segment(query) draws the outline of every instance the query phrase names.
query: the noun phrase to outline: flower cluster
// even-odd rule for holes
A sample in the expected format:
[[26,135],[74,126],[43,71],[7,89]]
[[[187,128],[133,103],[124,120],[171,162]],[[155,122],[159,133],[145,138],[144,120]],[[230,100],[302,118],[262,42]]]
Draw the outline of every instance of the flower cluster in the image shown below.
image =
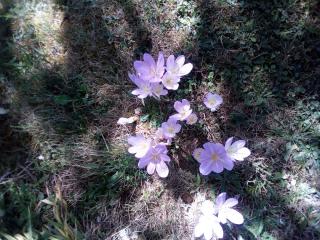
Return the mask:
[[143,168],[147,167],[148,174],[152,174],[156,171],[160,177],[164,178],[168,176],[169,171],[168,167],[166,163],[170,161],[170,157],[167,155],[168,151],[166,146],[170,145],[172,141],[176,134],[180,132],[182,127],[178,122],[186,120],[187,124],[194,124],[197,120],[197,116],[193,113],[188,100],[184,99],[181,102],[177,100],[174,104],[174,109],[179,112],[169,117],[169,119],[165,122],[163,122],[156,132],[153,139],[145,138],[141,135],[133,136],[129,137],[128,142],[131,146],[128,151],[133,154],[139,159],[138,167]]
[[220,173],[225,169],[229,170],[229,171],[233,169],[234,165],[234,161],[239,160],[237,161],[242,161],[251,154],[250,150],[245,147],[245,140],[239,140],[232,143],[233,136],[226,141],[225,146],[219,143],[215,143],[209,142],[203,144],[203,148],[198,148],[193,151],[193,156],[200,164],[200,173],[204,175],[210,174],[211,172]]
[[[140,160],[138,162],[138,167],[142,169],[146,168],[148,174],[153,174],[156,172],[160,177],[164,178],[168,176],[169,172],[168,164],[171,160],[169,156],[167,147],[170,146],[173,140],[182,128],[182,122],[193,126],[198,120],[198,116],[194,113],[188,100],[183,99],[174,103],[175,113],[169,117],[167,121],[162,123],[153,136],[147,138],[142,135],[130,136],[128,139],[129,147],[128,151]],[[168,94],[168,90],[177,90],[182,76],[189,74],[193,67],[191,63],[185,64],[185,56],[179,56],[176,58],[171,54],[166,61],[162,53],[159,53],[157,61],[154,60],[150,54],[144,53],[142,61],[134,61],[135,74],[129,73],[129,78],[137,87],[132,93],[142,99],[150,96],[160,99],[160,97]],[[225,144],[210,142],[204,143],[201,148],[196,148],[191,155],[200,163],[199,170],[202,175],[208,175],[213,172],[220,173],[225,169],[231,171],[236,161],[242,161],[251,154],[250,150],[245,146],[246,142],[242,140],[233,141],[233,137],[229,137]],[[238,204],[238,200],[234,198],[226,199],[226,193],[221,193],[216,199],[215,204],[208,200],[204,202],[201,208],[202,215],[200,217],[194,231],[195,237],[203,237],[208,240],[214,238],[218,239],[223,237],[223,228],[220,226],[228,221],[235,224],[242,224],[244,220],[243,216],[237,211],[232,208]],[[218,110],[223,101],[222,97],[216,93],[207,93],[204,97],[203,104],[213,112]],[[121,125],[130,124],[137,120],[137,116],[128,118],[120,118],[117,123]]]
[[177,90],[179,86],[179,83],[182,77],[190,73],[193,67],[194,66],[190,63],[185,64],[185,58],[183,55],[179,56],[175,59],[174,55],[170,55],[165,64],[165,59],[161,51],[156,62],[151,55],[146,52],[143,56],[143,61],[134,61],[134,66],[136,73],[134,74],[129,73],[129,77],[131,80],[138,88],[132,91],[132,94],[136,95],[140,98],[143,99],[149,96],[152,96],[160,100],[160,97],[168,94],[168,90]]
[[215,205],[209,200],[204,201],[201,207],[201,215],[199,219],[198,223],[195,228],[194,233],[195,237],[198,238],[202,236],[207,240],[214,238],[218,239],[223,238],[223,229],[220,224],[226,224],[228,219],[231,223],[238,224],[242,224],[244,221],[242,214],[232,208],[238,204],[238,200],[235,198],[230,198],[226,199],[226,192],[222,193],[216,198]]

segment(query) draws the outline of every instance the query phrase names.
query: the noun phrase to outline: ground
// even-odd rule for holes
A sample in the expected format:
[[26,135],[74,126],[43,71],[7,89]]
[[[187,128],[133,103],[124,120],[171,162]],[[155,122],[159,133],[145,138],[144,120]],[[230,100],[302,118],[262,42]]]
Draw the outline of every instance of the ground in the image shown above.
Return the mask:
[[[317,0],[167,0],[22,0],[18,1],[2,0],[0,4],[0,42],[0,106],[9,112],[0,115],[0,232],[4,239],[192,239],[200,202],[206,199],[214,200],[221,191],[239,198],[238,210],[244,214],[245,222],[240,226],[224,225],[225,239],[320,239],[320,99],[320,6]],[[170,149],[170,174],[165,180],[137,168],[137,160],[127,152],[127,137],[137,133],[152,135],[158,126],[173,113],[173,101],[187,98],[200,118],[199,123],[193,126],[185,125]],[[145,51],[156,56],[160,50],[165,56],[182,54],[195,66],[191,73],[183,79],[179,89],[161,100],[147,99],[144,104],[130,93],[134,88],[128,77],[128,72],[133,70],[133,61],[141,58]],[[191,157],[192,150],[208,141],[223,142],[230,136],[246,140],[252,154],[231,171],[205,176],[200,175],[198,162]],[[218,92],[225,101],[217,112],[211,112],[202,105],[203,95],[210,91]],[[122,126],[116,124],[118,118],[134,116],[138,119],[137,124]]]

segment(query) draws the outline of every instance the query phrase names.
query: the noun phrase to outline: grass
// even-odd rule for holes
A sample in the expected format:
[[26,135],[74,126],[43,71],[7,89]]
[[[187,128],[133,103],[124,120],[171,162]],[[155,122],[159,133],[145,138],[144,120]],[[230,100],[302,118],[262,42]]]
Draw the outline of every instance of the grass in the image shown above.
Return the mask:
[[[71,0],[23,1],[2,1],[0,11],[1,29],[0,86],[1,107],[9,110],[8,114],[0,116],[0,231],[5,239],[121,239],[121,230],[126,229],[144,239],[192,239],[196,212],[200,202],[207,198],[213,199],[219,192],[225,191],[230,195],[240,195],[239,208],[247,221],[241,226],[225,226],[226,239],[320,239],[320,205],[319,178],[320,134],[319,63],[319,4],[312,0],[287,0],[262,2],[257,0],[230,1],[220,0],[203,1],[199,0],[166,1],[116,0],[107,1],[91,0],[75,1]],[[170,165],[171,173],[165,181],[148,175],[136,168],[136,160],[126,152],[126,138],[133,133],[151,134],[173,112],[172,101],[188,98],[201,119],[195,126],[184,126],[169,152],[173,160]],[[172,92],[160,102],[149,100],[143,105],[129,93],[133,88],[126,74],[132,70],[132,62],[146,51],[156,54],[160,50],[166,54],[183,54],[195,65],[192,73],[183,80],[178,91]],[[198,163],[191,158],[191,151],[208,140],[223,142],[230,136],[246,139],[253,154],[245,161],[238,164],[233,171],[204,177],[199,175]],[[218,112],[210,113],[200,104],[206,91],[216,91],[224,97],[224,104]],[[120,127],[115,124],[119,117],[134,115],[140,120],[134,126]]]

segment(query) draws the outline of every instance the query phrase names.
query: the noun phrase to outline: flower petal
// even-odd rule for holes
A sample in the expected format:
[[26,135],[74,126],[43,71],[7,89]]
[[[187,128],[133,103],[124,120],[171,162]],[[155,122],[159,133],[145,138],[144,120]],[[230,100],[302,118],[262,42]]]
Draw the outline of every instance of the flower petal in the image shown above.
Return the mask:
[[219,208],[223,205],[226,200],[226,192],[223,192],[219,194],[216,198],[215,203],[218,208]]
[[185,56],[183,55],[181,55],[177,57],[176,61],[175,61],[180,68],[184,65],[185,61]]
[[150,160],[150,158],[148,157],[144,157],[140,159],[138,163],[138,167],[140,168],[144,168],[149,164]]
[[195,228],[194,233],[195,237],[198,238],[202,236],[204,232],[204,225],[203,225],[200,223],[198,223]]
[[228,198],[223,205],[223,207],[230,208],[236,206],[238,204],[238,200],[235,198]]
[[202,160],[200,164],[199,170],[202,175],[209,175],[211,173],[212,169],[212,161],[208,160]]
[[185,64],[182,68],[181,68],[179,72],[179,76],[183,76],[189,74],[191,71],[193,67],[194,66],[190,63]]
[[233,169],[234,165],[234,163],[231,158],[229,158],[226,154],[225,157],[223,161],[221,162],[224,168],[230,171]]
[[156,65],[155,61],[151,55],[147,53],[146,52],[143,56],[144,61],[150,66],[155,66]]
[[164,161],[160,161],[157,165],[156,163],[156,170],[158,174],[161,178],[164,178],[168,176],[169,172],[169,171],[168,167]]
[[226,151],[231,145],[233,140],[233,137],[229,137],[231,138],[228,138],[225,144],[225,147]]
[[212,227],[215,237],[219,239],[219,238],[223,238],[223,229],[219,223],[220,222],[214,221],[212,223]]
[[222,172],[224,167],[223,166],[222,162],[218,161],[214,161],[212,165],[212,168],[211,168],[213,172],[217,173],[221,173]]
[[147,170],[148,174],[152,175],[154,173],[156,166],[153,162],[150,162],[147,167]]
[[244,147],[240,149],[234,154],[233,158],[234,157],[236,160],[241,161],[245,160],[243,159],[247,157],[251,154],[251,152],[248,148]]
[[232,147],[238,150],[244,147],[246,143],[244,140],[237,140],[239,141],[235,141],[232,145]]
[[242,224],[244,222],[244,218],[243,218],[242,214],[237,211],[233,209],[229,208],[230,209],[225,209],[225,213],[228,220],[235,224]]

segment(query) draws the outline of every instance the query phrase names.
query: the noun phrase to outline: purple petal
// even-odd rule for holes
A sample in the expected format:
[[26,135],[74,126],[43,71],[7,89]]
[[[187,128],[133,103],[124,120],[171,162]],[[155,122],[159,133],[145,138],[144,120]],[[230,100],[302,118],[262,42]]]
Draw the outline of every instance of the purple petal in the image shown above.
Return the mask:
[[158,174],[161,178],[164,178],[168,176],[169,172],[168,166],[166,165],[164,161],[160,161],[157,165],[156,163],[156,170]]
[[171,161],[170,157],[168,155],[162,154],[160,157],[162,161],[168,162]]
[[177,57],[176,61],[175,61],[180,68],[184,65],[185,61],[185,56],[183,55],[181,55]]
[[219,208],[223,205],[226,200],[226,194],[227,193],[224,192],[220,193],[217,197],[215,202],[218,208]]
[[150,54],[147,53],[146,52],[143,56],[144,61],[150,66],[155,66],[156,64],[153,58]]
[[221,173],[223,170],[223,164],[219,161],[214,161],[212,165],[212,171],[216,173]]
[[138,166],[141,170],[141,168],[145,168],[149,163],[150,162],[150,158],[147,156],[142,158],[141,158],[138,163]]
[[226,151],[231,145],[233,140],[233,137],[229,137],[231,138],[228,138],[225,144],[225,147]]
[[227,157],[227,155],[225,155],[224,159],[222,161],[222,163],[221,161],[223,167],[230,171],[233,169],[234,165],[234,163],[231,158]]
[[156,166],[153,162],[150,162],[147,167],[147,170],[148,174],[152,175],[154,173]]
[[200,164],[200,165],[199,169],[201,174],[204,175],[209,175],[211,172],[213,167],[212,165],[212,161],[208,160],[202,160]]
[[178,112],[180,112],[182,110],[183,106],[182,102],[176,101],[174,104],[174,109]]
[[236,206],[238,204],[238,200],[235,198],[230,198],[226,200],[223,205],[224,207],[229,208]]
[[157,67],[160,68],[164,66],[165,62],[164,57],[162,52],[159,52],[157,63]]
[[174,68],[175,64],[175,59],[174,55],[170,55],[167,60],[167,68]]

